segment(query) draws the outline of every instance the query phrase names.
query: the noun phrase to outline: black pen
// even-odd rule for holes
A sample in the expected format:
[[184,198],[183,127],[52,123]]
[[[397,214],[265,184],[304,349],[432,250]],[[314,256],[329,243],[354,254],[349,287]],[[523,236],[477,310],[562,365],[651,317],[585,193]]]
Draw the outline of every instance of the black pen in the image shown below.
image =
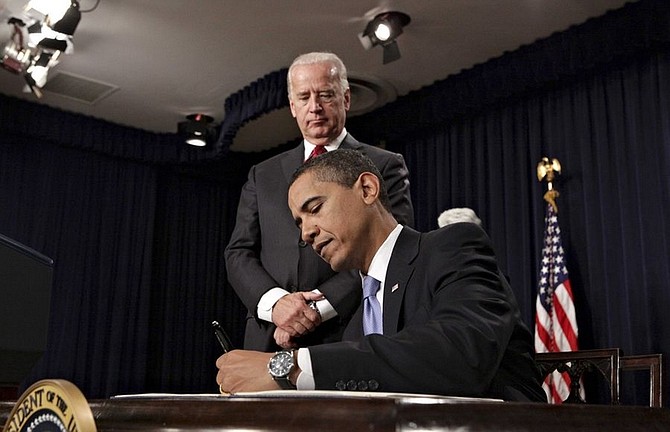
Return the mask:
[[214,331],[215,335],[223,350],[225,354],[226,353],[234,349],[232,344],[229,338],[221,326],[218,321],[213,321],[212,324]]

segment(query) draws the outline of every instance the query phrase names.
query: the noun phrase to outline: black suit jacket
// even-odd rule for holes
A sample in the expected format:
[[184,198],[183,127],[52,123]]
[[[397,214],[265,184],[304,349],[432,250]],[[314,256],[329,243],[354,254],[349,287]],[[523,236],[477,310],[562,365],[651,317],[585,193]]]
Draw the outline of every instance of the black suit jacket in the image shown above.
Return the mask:
[[344,334],[345,342],[309,347],[317,389],[371,390],[498,398],[509,400],[547,401],[540,384],[540,376],[532,356],[533,349],[531,333],[523,323],[512,291],[498,267],[490,241],[482,229],[472,223],[457,223],[429,233],[421,234],[407,227],[403,228],[391,256],[385,281],[383,315],[384,335],[362,335],[362,317],[361,308],[355,313]]
[[[256,313],[257,305],[262,295],[274,287],[281,287],[290,292],[318,289],[324,294],[338,313],[338,317],[325,322],[314,332],[300,340],[302,346],[340,340],[343,329],[360,302],[360,279],[355,272],[335,273],[313,250],[310,246],[300,241],[300,231],[296,226],[287,204],[289,182],[295,170],[304,162],[304,143],[294,149],[284,152],[258,164],[251,168],[241,194],[235,228],[225,252],[226,267],[228,279],[239,297],[248,309],[244,348],[268,352],[278,350],[273,337],[275,326],[258,318]],[[408,171],[401,155],[358,142],[351,135],[347,135],[339,147],[358,150],[366,154],[378,166],[387,187],[394,215],[401,223],[413,225],[413,210],[410,197]]]

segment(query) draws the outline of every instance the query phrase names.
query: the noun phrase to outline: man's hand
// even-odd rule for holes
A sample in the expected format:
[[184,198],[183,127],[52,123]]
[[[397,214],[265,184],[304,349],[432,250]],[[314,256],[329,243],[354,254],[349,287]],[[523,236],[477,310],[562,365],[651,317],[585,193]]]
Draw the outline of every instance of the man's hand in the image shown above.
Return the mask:
[[222,392],[233,393],[249,391],[255,391],[276,390],[281,389],[269,374],[267,365],[274,353],[266,353],[254,351],[240,350],[234,350],[223,355],[217,359],[216,365],[219,370],[216,379]]
[[275,343],[282,348],[289,349],[298,348],[298,344],[289,334],[289,333],[279,328],[275,328],[274,335]]
[[310,292],[297,292],[285,296],[278,300],[275,304],[272,311],[272,319],[277,328],[282,330],[287,333],[290,337],[298,337],[306,334],[314,330],[317,326],[321,324],[321,316],[317,311],[309,307],[309,302],[319,300],[323,298],[322,294]]

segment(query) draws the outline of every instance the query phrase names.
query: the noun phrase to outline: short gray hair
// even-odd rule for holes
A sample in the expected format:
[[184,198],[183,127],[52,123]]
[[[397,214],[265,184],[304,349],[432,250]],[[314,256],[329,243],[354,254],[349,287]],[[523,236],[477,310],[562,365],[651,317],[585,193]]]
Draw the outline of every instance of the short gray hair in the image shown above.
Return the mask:
[[469,208],[453,208],[447,210],[440,214],[438,218],[438,226],[441,228],[447,225],[460,222],[468,222],[478,224],[476,225],[481,226],[481,221],[473,210]]
[[343,93],[349,88],[349,84],[347,76],[347,70],[341,59],[335,54],[328,52],[310,52],[299,56],[294,60],[289,68],[287,76],[287,88],[289,100],[291,97],[292,87],[291,78],[291,74],[295,66],[302,65],[306,65],[324,63],[330,63],[333,67],[330,72],[337,78]]

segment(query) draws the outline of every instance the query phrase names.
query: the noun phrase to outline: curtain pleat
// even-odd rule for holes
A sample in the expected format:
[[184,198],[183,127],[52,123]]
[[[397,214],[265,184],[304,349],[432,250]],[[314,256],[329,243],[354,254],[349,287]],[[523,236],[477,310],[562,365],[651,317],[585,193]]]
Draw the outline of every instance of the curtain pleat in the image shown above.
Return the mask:
[[[508,105],[444,124],[429,136],[394,143],[393,148],[405,154],[410,170],[412,191],[418,229],[435,229],[437,216],[446,208],[468,206],[478,212],[493,240],[506,273],[510,278],[526,322],[533,323],[543,225],[544,188],[535,177],[535,166],[542,156],[558,157],[564,169],[553,185],[561,192],[558,199],[559,217],[575,298],[582,348],[621,347],[625,353],[670,353],[670,318],[662,312],[670,303],[667,287],[670,274],[668,233],[670,220],[667,215],[670,179],[667,168],[670,158],[668,84],[670,80],[670,54],[664,53],[629,64],[614,67],[607,73],[568,83],[549,92],[517,100]],[[645,400],[644,391],[638,391],[637,399]],[[629,387],[623,394],[635,393]]]
[[2,143],[2,169],[0,176],[3,206],[0,210],[3,233],[42,252],[55,261],[51,303],[50,328],[47,351],[40,367],[35,371],[36,377],[61,377],[77,382],[89,395],[107,394],[121,388],[131,391],[141,391],[146,371],[150,277],[152,265],[152,236],[156,185],[154,171],[147,167],[73,149],[38,144],[21,139],[4,139]]
[[211,327],[212,320],[218,320],[230,335],[234,345],[241,348],[245,309],[227,282],[223,255],[235,218],[235,211],[241,185],[235,188],[214,182],[179,175],[167,170],[160,175],[162,188],[158,195],[157,233],[155,242],[156,258],[161,264],[155,268],[152,292],[151,325],[160,337],[152,340],[149,363],[156,366],[150,373],[148,388],[162,391],[189,392],[194,390],[216,392],[214,361],[222,353]]

